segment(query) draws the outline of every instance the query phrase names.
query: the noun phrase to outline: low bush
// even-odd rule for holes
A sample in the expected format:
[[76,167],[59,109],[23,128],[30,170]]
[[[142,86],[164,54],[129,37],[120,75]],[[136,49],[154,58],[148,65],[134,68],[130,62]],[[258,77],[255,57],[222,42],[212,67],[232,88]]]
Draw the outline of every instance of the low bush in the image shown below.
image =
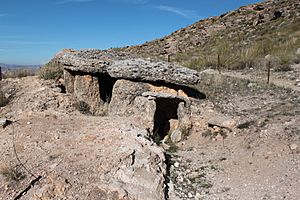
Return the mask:
[[76,111],[77,109],[80,113],[84,114],[89,115],[93,114],[90,112],[90,107],[87,103],[83,101],[78,101],[80,102],[76,102],[75,105]]
[[53,59],[48,63],[41,67],[38,71],[38,75],[41,79],[48,80],[53,79],[57,79],[63,76],[63,65],[59,62],[57,60]]
[[4,107],[5,106],[9,103],[9,99],[5,97],[5,95],[3,91],[0,91],[0,107]]
[[292,71],[293,70],[291,66],[292,65],[286,64],[281,64],[283,65],[278,65],[274,67],[274,71],[277,72],[283,72]]
[[252,68],[256,67],[255,66],[255,62],[252,60],[241,60],[237,62],[230,66],[229,69],[234,70],[242,70]]
[[18,182],[24,179],[25,177],[26,179],[26,174],[21,170],[21,166],[18,165],[14,166],[4,167],[0,168],[0,174],[8,181]]

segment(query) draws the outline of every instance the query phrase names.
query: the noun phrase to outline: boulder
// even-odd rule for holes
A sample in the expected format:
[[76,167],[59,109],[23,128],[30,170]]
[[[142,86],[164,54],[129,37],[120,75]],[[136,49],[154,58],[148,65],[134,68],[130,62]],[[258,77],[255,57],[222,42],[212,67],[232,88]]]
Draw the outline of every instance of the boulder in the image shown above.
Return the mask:
[[210,124],[212,126],[217,126],[223,128],[227,128],[225,129],[231,130],[236,127],[237,123],[235,120],[229,117],[213,112],[208,114],[207,113],[208,120],[208,124]]
[[170,138],[173,143],[177,143],[181,141],[182,141],[183,138],[181,137],[183,137],[182,132],[181,130],[177,129],[175,130],[171,133],[171,137]]
[[8,125],[8,120],[5,118],[0,118],[0,126],[4,127],[3,128]]

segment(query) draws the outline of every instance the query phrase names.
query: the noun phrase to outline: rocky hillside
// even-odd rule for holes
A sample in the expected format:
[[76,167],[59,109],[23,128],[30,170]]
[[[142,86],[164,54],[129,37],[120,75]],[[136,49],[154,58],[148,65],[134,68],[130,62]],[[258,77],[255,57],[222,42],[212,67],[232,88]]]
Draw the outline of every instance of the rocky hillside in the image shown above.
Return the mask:
[[[261,3],[245,6],[233,11],[225,13],[219,16],[206,19],[197,22],[185,28],[178,30],[163,38],[159,39],[137,46],[132,46],[121,49],[131,53],[149,57],[149,56],[162,59],[166,59],[167,55],[172,55],[172,59],[180,63],[191,64],[186,62],[196,58],[207,59],[207,55],[211,55],[215,51],[222,48],[224,52],[227,46],[235,51],[230,53],[243,54],[243,57],[249,57],[249,54],[253,57],[257,57],[261,54],[267,54],[272,53],[277,54],[283,51],[294,51],[300,46],[299,42],[300,34],[299,28],[300,24],[300,2],[297,0],[268,0]],[[251,52],[245,53],[246,49]],[[281,48],[278,50],[278,44]],[[277,48],[271,48],[277,45]]]

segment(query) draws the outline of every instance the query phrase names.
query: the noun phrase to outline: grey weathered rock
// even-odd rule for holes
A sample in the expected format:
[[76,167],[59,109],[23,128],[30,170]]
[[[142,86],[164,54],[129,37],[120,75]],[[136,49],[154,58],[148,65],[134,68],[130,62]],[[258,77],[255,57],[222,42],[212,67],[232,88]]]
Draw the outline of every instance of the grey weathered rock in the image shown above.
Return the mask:
[[68,54],[64,55],[59,59],[60,63],[64,64],[64,68],[73,71],[85,72],[90,73],[104,73],[106,72],[106,68],[109,63],[101,60],[93,59],[87,59],[78,57],[71,55]]
[[300,48],[298,48],[296,52],[297,55],[300,55]]
[[129,59],[127,60],[115,61],[107,69],[110,76],[117,78],[129,79],[141,81],[146,81],[155,82],[160,81],[168,83],[179,84],[179,85],[186,84],[198,84],[200,77],[197,71],[186,68],[181,67],[170,63],[162,62],[156,62],[146,61],[142,59]]
[[144,83],[139,83],[126,80],[118,80],[115,84],[113,90],[112,98],[109,107],[109,114],[114,115],[131,115],[133,114],[134,102],[135,98],[142,95],[142,93],[149,90],[149,87]]
[[78,106],[82,106],[84,108],[78,108],[78,109],[86,112],[90,112],[92,114],[102,114],[103,107],[99,107],[104,103],[101,100],[100,96],[100,92],[98,78],[94,77],[90,75],[84,75],[82,76],[76,76],[74,82],[74,93],[76,100],[78,103],[83,102],[89,107],[85,108],[82,104],[84,103],[78,104]]
[[72,73],[72,72],[68,70],[64,70],[64,83],[66,90],[66,92],[73,94],[74,92],[74,85],[75,77]]
[[183,96],[180,96],[172,94],[161,92],[146,92],[142,93],[142,96],[147,97],[163,98],[168,99],[179,99],[177,100],[182,101],[188,104],[190,103],[188,98]]
[[188,135],[191,128],[192,128],[192,124],[190,119],[191,117],[191,112],[189,103],[187,106],[184,102],[180,102],[178,105],[177,114],[178,115],[179,129],[181,130],[182,134],[182,139]]
[[229,117],[219,114],[217,114],[213,112],[214,113],[211,113],[207,114],[208,118],[208,123],[213,126],[216,126],[224,128],[231,130],[237,125],[237,122],[233,119]]
[[291,144],[290,147],[291,150],[296,150],[298,147],[298,145],[296,144]]
[[[197,84],[200,80],[200,76],[197,71],[186,68],[165,62],[155,62],[132,57],[123,53],[112,50],[103,51],[99,50],[78,50],[67,49],[58,53],[54,58],[64,65],[64,74],[66,91],[73,94],[77,103],[77,109],[96,115],[105,115],[134,116],[138,117],[146,129],[151,132],[165,132],[177,130],[181,132],[181,136],[176,141],[181,140],[185,134],[189,132],[191,126],[190,117],[190,100],[186,92],[186,84]],[[170,120],[175,120],[176,128],[170,126]]]
[[177,143],[181,141],[183,139],[182,136],[183,138],[182,131],[179,129],[174,130],[171,134],[171,137],[170,138],[173,143]]
[[[162,109],[161,106],[169,106],[168,100],[173,105],[166,109],[164,114],[169,115],[173,112],[173,113],[177,113],[178,119],[171,118],[167,119],[169,126],[169,131],[174,131],[177,129],[181,132],[180,136],[177,135],[179,139],[173,139],[177,142],[183,138],[183,133],[188,133],[191,127],[190,116],[190,101],[182,91],[176,91],[176,90],[164,87],[155,86],[149,83],[135,82],[127,80],[118,80],[115,84],[113,89],[111,101],[109,105],[109,115],[129,116],[133,115],[140,119],[140,121],[148,131],[152,132],[153,131],[155,120],[155,114],[158,109]],[[161,101],[162,100],[168,103],[161,105],[156,101]]]
[[105,50],[89,49],[77,50],[69,49],[65,49],[56,54],[55,58],[66,67],[64,68],[69,70],[74,71],[90,73],[106,73],[106,69],[108,65],[110,65],[112,60],[121,59],[123,59],[129,57],[129,56],[123,53],[119,53],[112,50]]
[[128,135],[135,139],[135,144],[128,143],[128,145],[119,147],[116,151],[122,155],[125,155],[120,160],[117,170],[109,173],[113,182],[118,183],[130,194],[134,194],[135,199],[155,200],[160,199],[164,199],[165,179],[166,170],[165,157],[162,148],[155,145],[151,145],[151,142],[143,137],[137,137],[137,135],[144,135],[147,133],[141,133],[146,131],[133,129],[127,132],[127,136]]
[[55,58],[64,65],[64,68],[70,71],[76,72],[93,73],[108,73],[112,77],[120,79],[125,79],[141,81],[147,81],[154,82],[161,81],[167,83],[177,84],[181,85],[186,84],[196,84],[200,81],[200,77],[197,71],[169,63],[165,62],[154,62],[147,60],[130,58],[129,56],[124,54],[118,53],[111,51],[109,54],[108,51],[92,50],[81,50],[77,51],[68,49],[69,50],[64,50],[58,53]]
[[8,124],[8,120],[5,118],[0,118],[0,126],[4,127]]

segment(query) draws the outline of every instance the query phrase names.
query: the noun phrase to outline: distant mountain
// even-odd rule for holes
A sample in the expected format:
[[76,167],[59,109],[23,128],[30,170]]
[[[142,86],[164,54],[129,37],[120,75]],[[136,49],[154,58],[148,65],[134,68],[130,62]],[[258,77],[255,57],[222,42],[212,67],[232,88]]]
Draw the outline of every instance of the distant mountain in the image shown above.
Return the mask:
[[35,69],[40,67],[42,65],[24,65],[10,64],[0,63],[0,67],[2,68],[2,71],[14,69],[27,68],[27,69],[30,68]]

